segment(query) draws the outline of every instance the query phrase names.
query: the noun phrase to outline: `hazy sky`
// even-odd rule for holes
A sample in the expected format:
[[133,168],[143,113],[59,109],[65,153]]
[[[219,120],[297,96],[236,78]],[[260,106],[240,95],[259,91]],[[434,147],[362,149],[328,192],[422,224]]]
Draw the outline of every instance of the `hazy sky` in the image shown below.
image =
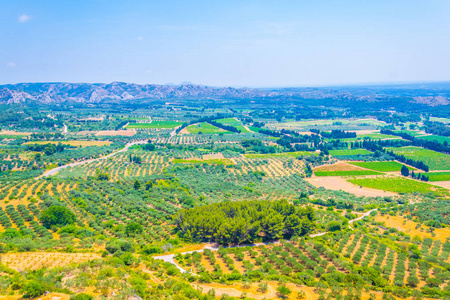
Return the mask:
[[450,81],[450,0],[444,0],[318,0],[274,1],[224,0],[220,1],[122,0],[0,0],[0,83],[60,81],[75,82],[103,82],[120,81],[140,83],[179,83],[184,81],[219,86],[246,86],[259,87],[300,86],[413,81]]

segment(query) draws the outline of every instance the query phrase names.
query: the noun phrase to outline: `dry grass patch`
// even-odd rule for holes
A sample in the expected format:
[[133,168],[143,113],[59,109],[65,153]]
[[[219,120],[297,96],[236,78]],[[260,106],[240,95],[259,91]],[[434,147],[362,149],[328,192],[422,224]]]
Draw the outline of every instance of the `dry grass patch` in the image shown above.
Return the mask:
[[25,270],[33,270],[45,267],[48,268],[65,266],[74,263],[79,263],[92,260],[101,258],[101,255],[96,253],[64,253],[42,252],[26,252],[24,253],[8,253],[2,254],[2,263],[14,269],[22,271]]
[[[268,287],[267,292],[263,293],[258,290],[258,283],[249,284],[246,288],[242,283],[236,283],[230,286],[216,283],[210,284],[202,284],[192,283],[193,288],[201,287],[206,294],[209,290],[214,290],[216,296],[228,295],[228,296],[240,298],[245,291],[247,297],[260,300],[265,299],[280,299],[277,293],[277,288],[279,287],[279,283],[275,282],[268,282]],[[291,283],[287,283],[286,286],[293,292],[285,299],[292,300],[296,299],[311,300],[316,300],[319,298],[319,294],[315,292],[316,288],[312,287],[298,285]],[[372,292],[377,300],[382,298],[382,292]],[[363,292],[361,299],[365,300],[369,299],[370,296],[368,292]],[[304,292],[305,296],[304,298],[298,298],[298,292]]]
[[97,146],[106,146],[111,144],[113,142],[109,141],[81,141],[76,140],[72,141],[44,141],[28,142],[24,144],[55,144],[55,145],[60,143],[64,145],[76,146],[77,147],[82,146],[80,147]]
[[349,182],[342,178],[338,177],[315,177],[313,178],[305,178],[306,181],[317,187],[322,187],[333,190],[341,190],[359,196],[375,197],[380,196],[382,197],[387,196],[393,196],[397,195],[396,193],[379,190],[370,188],[360,187]]
[[0,131],[0,135],[8,135],[23,136],[27,136],[33,133],[31,132],[23,132],[11,131],[5,130],[7,131]]
[[385,226],[395,228],[401,231],[406,233],[412,237],[416,235],[422,238],[431,238],[438,239],[444,242],[450,237],[450,228],[438,228],[434,229],[435,237],[429,231],[430,227],[423,225],[422,224],[420,228],[416,228],[419,224],[400,216],[380,215],[379,214],[375,217],[375,221],[379,222],[383,222],[387,225]]
[[314,171],[362,171],[367,170],[367,169],[353,165],[340,161],[335,164],[330,165],[326,165],[315,168],[314,167]]

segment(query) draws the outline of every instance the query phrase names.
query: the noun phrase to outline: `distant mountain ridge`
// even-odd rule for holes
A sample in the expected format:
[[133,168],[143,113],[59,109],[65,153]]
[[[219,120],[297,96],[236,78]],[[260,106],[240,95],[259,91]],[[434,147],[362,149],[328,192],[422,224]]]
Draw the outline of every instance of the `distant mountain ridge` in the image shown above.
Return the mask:
[[66,83],[23,83],[12,85],[4,85],[0,86],[0,102],[5,103],[18,103],[30,100],[34,100],[44,103],[49,103],[69,101],[79,102],[96,103],[107,100],[112,101],[123,101],[148,98],[153,99],[186,98],[203,98],[208,97],[241,98],[270,97],[280,95],[277,92],[246,88],[230,88],[232,87],[221,88],[190,84],[174,85],[162,85],[150,84],[142,85],[131,83],[113,82],[109,84]]
[[347,101],[360,101],[373,102],[384,101],[388,99],[406,99],[410,102],[430,106],[445,106],[450,104],[450,83],[398,85],[321,88],[285,88],[271,89],[249,88],[215,87],[185,83],[178,85],[139,84],[119,82],[105,83],[72,83],[57,82],[53,83],[24,83],[4,85],[0,85],[0,104],[6,104],[21,103],[29,101],[35,101],[45,104],[50,104],[66,102],[92,103],[107,102],[120,102],[144,99],[156,100],[160,99],[242,99],[271,98],[332,99]]

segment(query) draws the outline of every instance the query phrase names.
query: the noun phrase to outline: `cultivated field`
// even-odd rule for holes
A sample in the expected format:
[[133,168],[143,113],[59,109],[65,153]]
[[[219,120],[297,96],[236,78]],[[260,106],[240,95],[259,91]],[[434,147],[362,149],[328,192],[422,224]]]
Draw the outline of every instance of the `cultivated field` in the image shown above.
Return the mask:
[[450,137],[441,136],[433,135],[428,135],[424,136],[419,136],[416,138],[423,139],[431,141],[438,141],[440,143],[444,144],[444,142],[450,143]]
[[211,134],[228,133],[232,133],[230,132],[225,130],[217,127],[205,122],[201,122],[203,123],[194,124],[187,127],[186,130],[188,133],[195,134]]
[[430,182],[439,181],[450,181],[450,172],[428,172],[430,173],[425,173],[428,177]]
[[399,193],[415,193],[413,192],[429,193],[441,196],[450,196],[449,191],[445,189],[439,188],[421,181],[410,179],[398,176],[379,176],[372,178],[358,178],[348,179],[348,181],[356,185],[376,189]]
[[414,160],[418,160],[422,161],[429,166],[430,170],[450,170],[450,155],[449,155],[434,151],[417,147],[409,146],[411,147],[391,148],[387,148],[387,150],[391,150],[396,154],[404,155],[406,158],[410,158]]
[[[393,161],[384,161],[382,162],[348,162],[349,164],[371,170],[383,172],[400,172],[403,165],[403,164]],[[415,168],[409,167],[407,168],[410,170],[416,170]]]
[[218,123],[234,127],[243,133],[249,132],[245,126],[238,120],[235,118],[227,118],[225,119],[219,119],[215,121],[218,122]]
[[377,189],[362,187],[353,184],[340,177],[316,177],[312,178],[306,178],[305,180],[309,183],[317,187],[321,187],[337,191],[344,191],[353,194],[357,196],[372,197],[394,196],[398,194],[396,193],[390,192]]

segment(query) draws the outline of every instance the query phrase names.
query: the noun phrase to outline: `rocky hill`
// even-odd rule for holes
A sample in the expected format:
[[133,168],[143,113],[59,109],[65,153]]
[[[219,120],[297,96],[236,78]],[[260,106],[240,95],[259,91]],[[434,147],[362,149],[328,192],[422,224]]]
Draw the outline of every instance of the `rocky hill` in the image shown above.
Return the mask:
[[180,98],[213,98],[217,97],[226,98],[241,98],[270,97],[279,95],[281,93],[270,91],[244,88],[238,89],[229,87],[225,88],[210,87],[206,86],[189,84],[179,85],[158,85],[154,84],[140,85],[131,83],[115,82],[108,84],[65,83],[24,83],[13,85],[6,85],[0,86],[0,101],[4,103],[17,103],[29,100],[34,100],[44,103],[49,103],[69,101],[79,102],[96,103],[104,101],[124,101],[138,99],[157,99]]
[[312,99],[321,99],[350,101],[379,102],[396,99],[407,102],[429,106],[447,106],[450,102],[450,84],[446,83],[437,84],[369,86],[326,88],[292,88],[270,89],[220,87],[213,87],[201,85],[187,84],[175,85],[171,84],[167,85],[148,84],[142,85],[131,83],[113,82],[108,84],[100,83],[93,84],[87,83],[22,83],[11,85],[0,85],[0,103],[7,104],[35,101],[46,104],[69,102],[91,103],[110,102],[119,102],[143,99],[149,100],[164,99],[253,99],[257,98]]

